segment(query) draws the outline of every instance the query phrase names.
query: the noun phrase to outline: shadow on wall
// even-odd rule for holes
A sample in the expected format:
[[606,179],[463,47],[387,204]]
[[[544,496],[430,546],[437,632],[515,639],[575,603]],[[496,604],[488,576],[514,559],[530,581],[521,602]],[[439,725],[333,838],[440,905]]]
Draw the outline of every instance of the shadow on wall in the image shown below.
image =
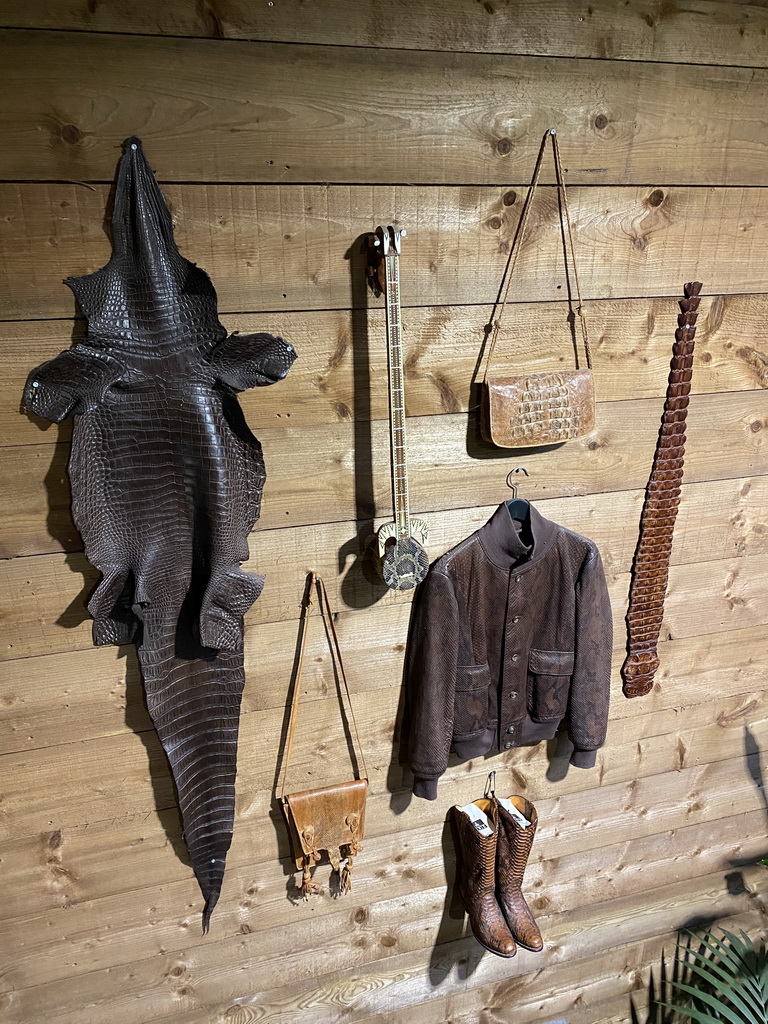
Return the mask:
[[375,563],[375,543],[374,520],[377,511],[374,491],[368,311],[370,255],[369,232],[358,236],[345,254],[350,272],[353,380],[353,430],[356,534],[338,550],[339,573],[344,573],[351,557],[352,563],[344,575],[340,589],[342,599],[348,607],[365,608],[376,604],[388,591]]
[[458,980],[463,981],[472,977],[479,965],[485,951],[471,934],[463,903],[456,884],[456,840],[450,812],[449,817],[444,823],[441,839],[447,886],[442,915],[435,937],[435,942],[430,959],[429,978],[431,986],[435,988],[450,980],[454,971]]
[[[689,1015],[679,1013],[667,1005],[672,1000],[679,1002],[684,993],[674,987],[677,982],[696,986],[697,980],[686,963],[688,951],[698,946],[699,952],[707,955],[707,947],[701,941],[702,934],[710,931],[725,916],[730,916],[731,910],[725,914],[697,915],[688,919],[679,930],[671,968],[662,950],[658,982],[652,968],[649,977],[644,1011],[639,1011],[636,1005],[636,996],[630,996],[630,1019],[633,1024],[680,1024],[691,1019]],[[739,869],[723,874],[724,891],[729,895],[746,897],[744,906],[758,911],[763,922],[763,933],[768,925],[768,906],[759,892],[746,884],[743,874]],[[768,827],[768,805],[760,749],[749,727],[745,725],[743,740],[745,765],[761,797]],[[765,854],[731,860],[730,865],[735,868],[754,866],[768,861],[768,849]]]

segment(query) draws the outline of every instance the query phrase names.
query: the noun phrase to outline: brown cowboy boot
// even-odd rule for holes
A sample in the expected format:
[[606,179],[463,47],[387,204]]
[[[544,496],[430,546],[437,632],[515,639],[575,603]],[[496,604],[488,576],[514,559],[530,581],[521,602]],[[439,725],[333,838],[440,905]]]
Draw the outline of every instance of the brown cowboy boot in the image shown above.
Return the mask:
[[487,799],[474,800],[474,805],[487,816],[487,825],[481,820],[474,822],[468,813],[457,805],[453,809],[458,841],[457,846],[458,859],[457,868],[459,890],[465,906],[475,938],[488,950],[496,955],[509,958],[516,954],[516,946],[496,898],[496,859],[498,826],[496,801]]
[[538,819],[535,807],[525,797],[513,796],[504,802],[510,802],[524,819],[531,823],[526,827],[497,798],[498,814],[497,876],[497,897],[511,931],[518,944],[532,951],[540,951],[543,947],[542,936],[522,893],[521,887],[524,872],[536,831]]

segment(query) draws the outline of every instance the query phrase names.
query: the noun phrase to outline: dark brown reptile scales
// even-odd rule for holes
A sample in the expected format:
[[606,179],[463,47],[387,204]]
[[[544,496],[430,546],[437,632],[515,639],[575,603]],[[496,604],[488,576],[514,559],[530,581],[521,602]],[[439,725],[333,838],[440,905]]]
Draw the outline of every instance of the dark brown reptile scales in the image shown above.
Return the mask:
[[178,793],[186,844],[205,900],[204,930],[218,899],[232,835],[239,712],[244,681],[243,616],[262,590],[263,577],[242,572],[239,564],[248,558],[247,536],[258,517],[265,475],[261,447],[247,426],[234,394],[249,387],[272,384],[286,375],[296,355],[282,338],[263,333],[229,337],[218,319],[216,293],[206,273],[180,255],[174,240],[171,215],[137,138],[127,139],[118,172],[112,220],[112,257],[106,266],[92,274],[67,280],[87,320],[86,340],[34,370],[27,381],[23,401],[28,410],[56,422],[75,416],[70,466],[74,518],[90,560],[103,576],[89,603],[96,645],[137,643],[148,708],[169,760]]

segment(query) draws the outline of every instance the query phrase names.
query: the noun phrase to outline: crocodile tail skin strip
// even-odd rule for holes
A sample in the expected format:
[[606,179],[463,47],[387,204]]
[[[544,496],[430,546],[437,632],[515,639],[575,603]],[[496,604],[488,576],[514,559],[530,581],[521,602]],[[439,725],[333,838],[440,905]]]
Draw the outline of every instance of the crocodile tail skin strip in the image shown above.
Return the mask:
[[248,428],[235,394],[249,387],[272,384],[286,375],[296,355],[291,345],[272,334],[228,335],[218,319],[216,293],[206,273],[178,253],[170,212],[137,138],[127,139],[118,171],[112,219],[112,257],[95,273],[67,280],[87,321],[86,340],[32,371],[24,390],[25,409],[56,422],[75,416],[69,471],[74,519],[83,539],[86,555],[103,575],[89,602],[96,645],[137,643],[149,712],[168,758],[177,790],[186,844],[205,902],[203,930],[218,899],[232,836],[239,713],[244,682],[243,616],[261,591],[264,577],[243,572],[239,565],[248,558],[247,537],[259,515],[265,473],[261,447]]
[[702,283],[693,281],[684,286],[685,299],[681,300],[662,422],[640,522],[639,542],[635,553],[627,616],[628,634],[628,655],[622,667],[623,693],[629,698],[645,695],[653,688],[654,675],[659,665],[657,644],[662,622],[674,528],[680,498],[686,436],[685,429],[691,383],[696,323]]

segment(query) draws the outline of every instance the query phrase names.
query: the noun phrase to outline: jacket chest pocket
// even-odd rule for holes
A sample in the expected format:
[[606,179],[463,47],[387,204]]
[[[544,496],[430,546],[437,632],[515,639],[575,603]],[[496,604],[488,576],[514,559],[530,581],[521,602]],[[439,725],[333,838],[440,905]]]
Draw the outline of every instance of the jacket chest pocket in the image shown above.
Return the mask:
[[566,715],[571,679],[574,668],[574,652],[531,650],[529,654],[528,667],[528,709],[534,720],[544,720],[561,719]]
[[456,678],[453,734],[456,739],[476,734],[483,731],[487,724],[490,675],[489,665],[480,665],[458,666]]

